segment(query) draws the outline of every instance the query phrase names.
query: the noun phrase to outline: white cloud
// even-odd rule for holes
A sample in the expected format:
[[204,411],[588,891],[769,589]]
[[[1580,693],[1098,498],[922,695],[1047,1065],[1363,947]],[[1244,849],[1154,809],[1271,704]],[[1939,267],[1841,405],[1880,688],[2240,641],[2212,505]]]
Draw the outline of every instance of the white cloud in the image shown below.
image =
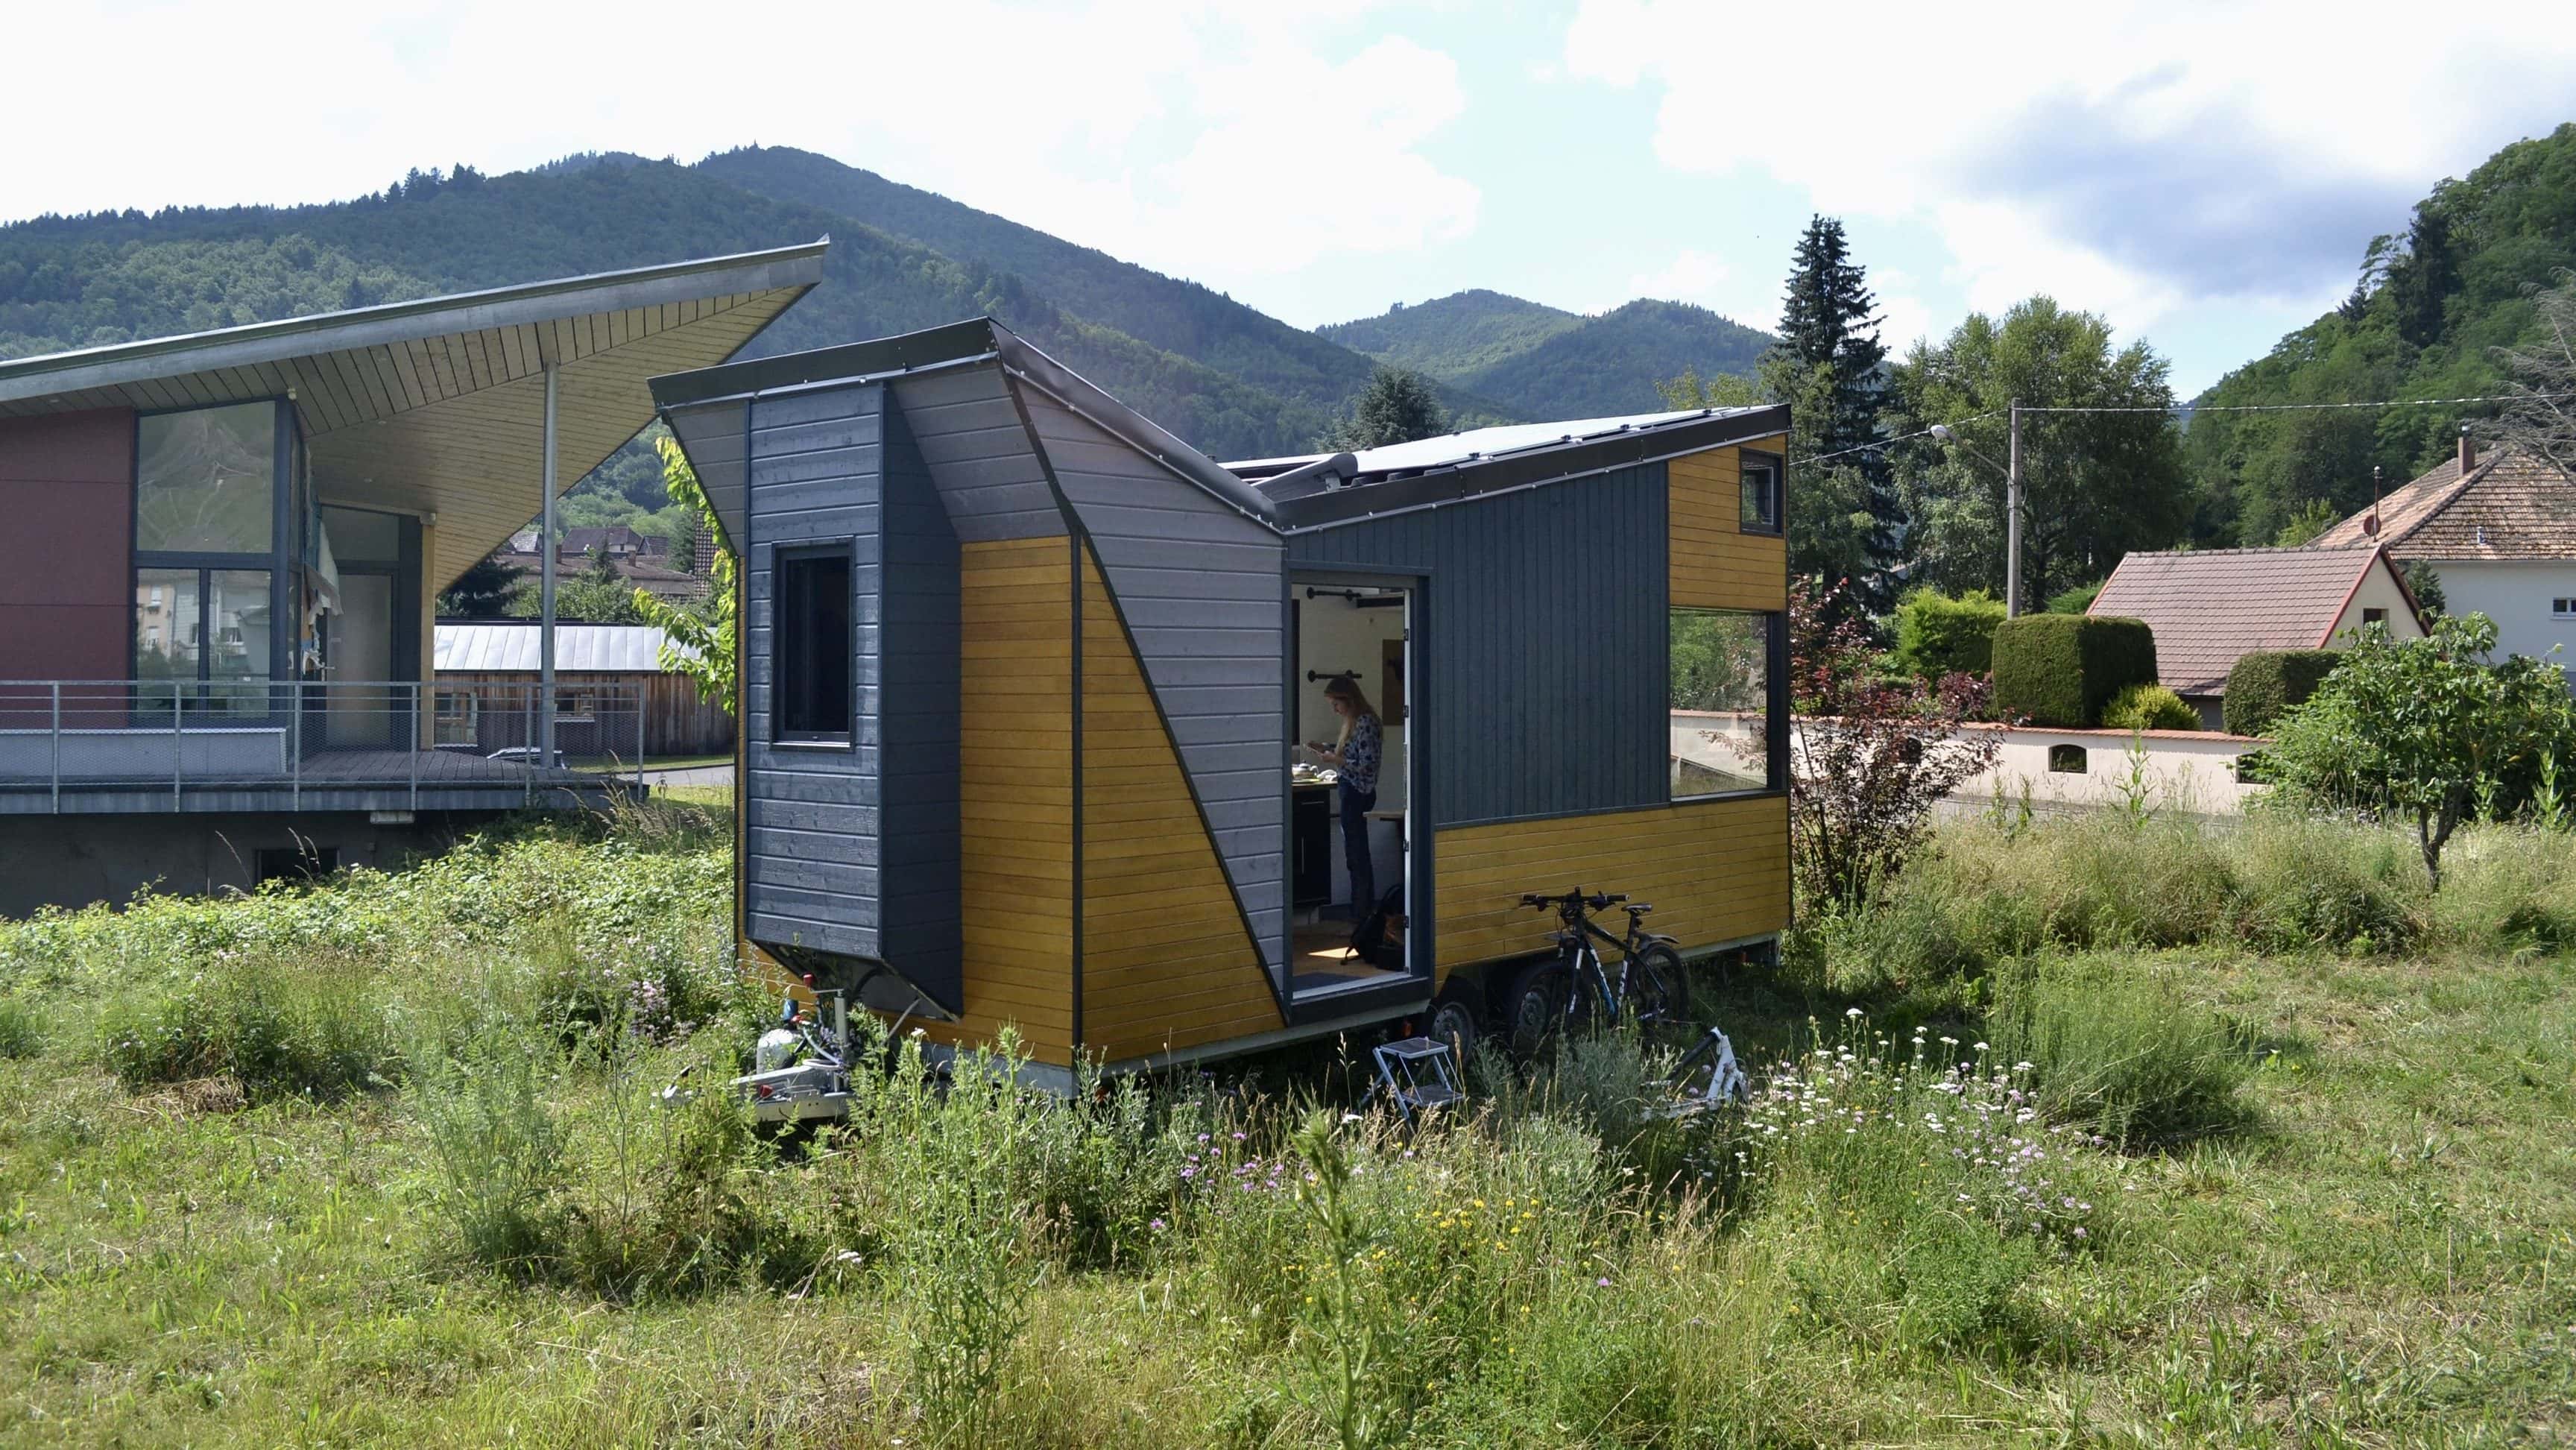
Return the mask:
[[[1717,6],[1698,0],[1585,0],[1566,34],[1565,68],[1575,78],[1660,91],[1655,154],[1674,169],[1716,176],[1761,172],[1801,188],[1828,214],[1921,222],[1939,233],[1972,305],[1995,307],[2042,289],[2138,328],[2194,298],[2323,301],[2342,291],[2368,230],[2396,229],[2430,177],[2465,171],[2503,142],[2562,121],[2576,38],[2552,8],[2529,3],[2464,8],[2425,25],[2421,10],[2371,3],[2322,14],[2312,3],[2110,3],[2082,6],[2014,0],[1971,10],[1870,0],[1836,10],[1830,46],[1816,45],[1816,12],[1790,6]],[[1708,65],[1718,54],[1772,58],[1769,64]]]
[[[1082,5],[1043,0],[946,0],[931,6],[832,5],[719,9],[667,0],[571,5],[529,0],[393,0],[378,6],[287,0],[229,6],[135,0],[112,7],[45,6],[11,17],[13,53],[65,58],[12,76],[13,112],[80,117],[78,145],[19,147],[0,176],[0,218],[83,209],[330,200],[378,189],[408,168],[467,163],[507,171],[580,150],[613,149],[692,160],[709,150],[756,141],[812,148],[1132,259],[1209,278],[1296,266],[1319,255],[1421,245],[1472,230],[1480,195],[1420,149],[1466,109],[1455,63],[1412,40],[1359,33],[1376,0],[1334,0],[1296,7],[1141,0]],[[112,72],[115,105],[102,104],[101,76]]]

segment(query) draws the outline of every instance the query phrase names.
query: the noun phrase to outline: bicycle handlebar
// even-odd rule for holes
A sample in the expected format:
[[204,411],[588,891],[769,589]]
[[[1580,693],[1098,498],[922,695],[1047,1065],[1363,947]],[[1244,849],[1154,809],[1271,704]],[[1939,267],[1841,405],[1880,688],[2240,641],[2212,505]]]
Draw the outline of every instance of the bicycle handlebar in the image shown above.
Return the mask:
[[1521,898],[1521,904],[1540,910],[1555,908],[1562,912],[1578,907],[1600,912],[1628,900],[1627,895],[1611,893],[1594,893],[1587,895],[1578,888],[1563,895],[1547,895],[1524,893]]

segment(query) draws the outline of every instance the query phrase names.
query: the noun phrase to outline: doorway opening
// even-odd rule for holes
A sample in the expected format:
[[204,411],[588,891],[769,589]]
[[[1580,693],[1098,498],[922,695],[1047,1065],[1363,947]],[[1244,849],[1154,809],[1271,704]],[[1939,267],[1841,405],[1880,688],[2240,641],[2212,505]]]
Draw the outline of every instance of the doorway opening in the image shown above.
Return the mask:
[[1383,984],[1412,974],[1411,881],[1414,782],[1411,737],[1413,591],[1408,588],[1299,579],[1290,589],[1295,640],[1290,778],[1290,994],[1299,1000]]

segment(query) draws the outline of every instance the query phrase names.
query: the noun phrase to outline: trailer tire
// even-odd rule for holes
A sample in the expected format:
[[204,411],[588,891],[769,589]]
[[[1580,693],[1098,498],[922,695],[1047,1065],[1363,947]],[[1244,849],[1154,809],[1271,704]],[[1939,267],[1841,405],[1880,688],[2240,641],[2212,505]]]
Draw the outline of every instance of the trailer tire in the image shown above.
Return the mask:
[[1425,1026],[1425,1036],[1450,1046],[1458,1068],[1462,1073],[1481,1035],[1482,1025],[1476,1002],[1468,995],[1453,988],[1434,1002]]
[[1573,975],[1561,959],[1543,959],[1520,972],[1502,1003],[1501,1025],[1512,1053],[1525,1061],[1539,1057],[1558,1037],[1566,1019],[1568,995],[1573,991]]

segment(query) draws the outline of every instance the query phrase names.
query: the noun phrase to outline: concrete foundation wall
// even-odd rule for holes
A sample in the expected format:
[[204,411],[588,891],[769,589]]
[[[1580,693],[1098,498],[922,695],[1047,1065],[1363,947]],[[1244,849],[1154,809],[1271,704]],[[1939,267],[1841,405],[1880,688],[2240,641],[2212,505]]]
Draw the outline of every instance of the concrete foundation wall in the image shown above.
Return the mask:
[[260,851],[300,846],[337,847],[339,866],[391,867],[445,849],[457,836],[494,818],[490,812],[421,813],[415,824],[376,826],[362,812],[301,814],[28,816],[0,816],[0,916],[22,917],[48,905],[76,908],[98,902],[122,903],[147,884],[170,894],[197,895],[252,888]]

